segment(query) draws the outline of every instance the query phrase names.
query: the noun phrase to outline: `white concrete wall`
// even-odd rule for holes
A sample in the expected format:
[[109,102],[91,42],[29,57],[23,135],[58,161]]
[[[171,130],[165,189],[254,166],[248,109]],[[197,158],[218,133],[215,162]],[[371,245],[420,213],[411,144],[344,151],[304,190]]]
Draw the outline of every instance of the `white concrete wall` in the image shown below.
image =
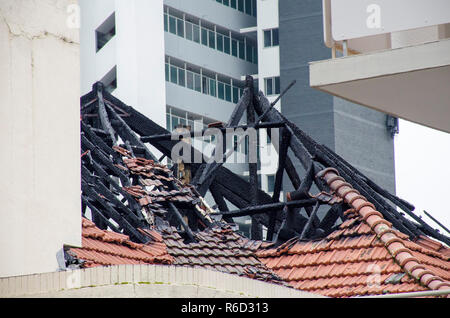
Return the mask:
[[79,99],[80,95],[79,54],[79,31],[76,27],[77,7],[67,7],[76,4],[76,0],[63,0],[55,1],[1,0],[0,6],[0,144],[2,148],[0,159],[1,174],[0,183],[0,277],[54,271],[58,268],[56,253],[66,244],[77,246],[81,244],[80,165],[80,128]]
[[[163,6],[163,0],[80,0],[81,12],[81,53],[82,63],[81,76],[82,94],[89,92],[93,83],[100,80],[112,67],[117,66],[117,88],[112,94],[165,128],[165,111],[166,107],[165,92],[165,81],[164,58],[165,54],[164,41]],[[95,43],[95,30],[115,11],[116,34],[102,49],[96,52]]]
[[137,297],[192,298],[240,297],[279,298],[323,298],[323,296],[301,291],[291,288],[238,276],[200,268],[162,265],[119,265],[121,266],[99,267],[80,270],[56,272],[39,275],[23,276],[0,279],[0,297],[98,297],[103,298],[120,297],[133,298]]

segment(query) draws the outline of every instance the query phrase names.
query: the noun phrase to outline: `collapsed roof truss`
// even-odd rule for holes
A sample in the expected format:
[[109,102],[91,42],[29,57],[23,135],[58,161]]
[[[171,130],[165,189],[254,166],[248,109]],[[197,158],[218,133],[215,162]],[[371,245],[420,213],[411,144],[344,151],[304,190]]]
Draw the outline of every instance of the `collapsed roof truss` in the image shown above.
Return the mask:
[[[258,188],[257,163],[249,163],[249,182],[245,181],[218,162],[190,163],[192,176],[190,189],[196,198],[193,203],[165,202],[165,208],[170,214],[163,216],[156,213],[155,222],[167,220],[183,229],[183,234],[190,240],[196,240],[193,232],[214,225],[214,217],[221,216],[223,221],[232,223],[235,216],[250,216],[252,220],[252,239],[262,239],[262,224],[268,228],[267,240],[281,243],[293,237],[308,239],[326,235],[332,232],[338,219],[345,219],[343,212],[348,206],[333,194],[326,183],[317,174],[325,168],[335,168],[345,180],[372,203],[395,228],[414,239],[422,235],[429,236],[450,245],[450,239],[434,229],[413,213],[414,206],[384,190],[327,147],[316,142],[276,110],[263,93],[254,93],[252,77],[247,77],[246,87],[229,120],[223,127],[218,127],[222,133],[235,128],[249,128],[262,129],[274,127],[280,127],[279,139],[270,139],[278,151],[278,167],[275,177],[274,191],[272,197]],[[151,144],[165,156],[171,157],[173,148],[179,140],[172,140],[172,134],[104,90],[102,83],[95,83],[92,91],[81,98],[82,130],[82,189],[83,213],[87,206],[92,211],[94,222],[101,227],[123,232],[136,241],[145,242],[147,238],[136,229],[150,226],[149,216],[129,193],[123,190],[124,187],[142,184],[141,177],[121,168],[122,156],[112,148],[117,146],[127,150],[130,157],[142,157],[158,165],[158,161],[145,144]],[[172,173],[165,171],[161,185],[155,188],[159,191],[180,191],[182,186]],[[219,210],[203,212],[198,207],[209,190]],[[285,172],[295,190],[287,194],[287,202],[280,202],[280,196]],[[205,158],[197,149],[188,145],[192,158]],[[225,158],[233,151],[233,147],[227,151],[221,147],[214,150]],[[318,208],[329,206],[322,220],[317,217]],[[239,125],[245,112],[247,116],[247,125]],[[229,211],[227,201],[239,209]],[[298,161],[304,169],[295,169]],[[319,193],[311,195],[315,188]],[[411,221],[404,214],[410,215]]]

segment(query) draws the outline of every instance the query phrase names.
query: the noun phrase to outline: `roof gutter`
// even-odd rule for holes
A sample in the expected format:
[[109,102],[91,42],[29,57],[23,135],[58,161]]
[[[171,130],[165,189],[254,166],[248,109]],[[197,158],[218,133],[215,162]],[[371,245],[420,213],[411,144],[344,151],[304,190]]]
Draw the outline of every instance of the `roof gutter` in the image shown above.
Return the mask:
[[399,293],[393,294],[375,295],[367,296],[353,297],[356,298],[412,298],[416,297],[433,296],[437,296],[446,295],[450,294],[450,289],[447,289],[443,290],[434,290],[417,292]]

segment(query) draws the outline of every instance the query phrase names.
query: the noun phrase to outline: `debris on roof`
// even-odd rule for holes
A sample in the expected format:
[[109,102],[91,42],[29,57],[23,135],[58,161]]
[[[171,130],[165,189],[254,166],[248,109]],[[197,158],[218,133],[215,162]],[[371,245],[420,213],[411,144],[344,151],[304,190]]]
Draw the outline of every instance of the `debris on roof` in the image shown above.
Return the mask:
[[[137,255],[157,244],[157,250],[168,254],[145,256],[148,262],[166,261],[181,266],[200,266],[225,272],[288,285],[295,288],[334,297],[344,297],[450,288],[449,238],[415,215],[413,205],[384,190],[327,147],[317,143],[278,112],[262,93],[253,92],[253,80],[248,76],[246,88],[229,121],[212,125],[223,132],[237,127],[245,111],[249,123],[238,127],[246,129],[280,128],[280,137],[270,141],[279,149],[279,162],[272,196],[259,189],[254,163],[249,163],[248,181],[233,173],[220,162],[212,162],[191,145],[186,145],[193,157],[202,158],[203,162],[186,164],[175,161],[171,169],[160,163],[163,157],[171,158],[173,147],[180,141],[171,139],[171,133],[105,91],[101,83],[96,83],[91,92],[81,98],[82,213],[85,218],[89,210],[96,227],[83,226],[83,248],[70,250],[78,258],[87,262],[85,266],[107,264],[97,252],[116,257],[112,249],[96,250],[94,246],[104,246],[107,232],[118,239],[108,243],[131,249],[126,256],[131,261],[143,261]],[[252,217],[251,240],[235,233],[234,218],[240,216]],[[280,200],[284,171],[295,189],[288,193],[286,201]],[[211,208],[203,198],[209,190],[218,209]],[[150,144],[164,155],[158,160],[146,145]],[[267,241],[262,242],[262,224],[267,228]],[[226,157],[230,152],[218,147],[214,150]],[[189,172],[181,180],[177,178],[186,168]],[[303,168],[301,173],[295,168],[298,161]],[[326,213],[319,218],[319,208]],[[238,210],[229,210],[230,203]]]
[[136,243],[130,240],[128,236],[110,231],[99,229],[90,219],[82,218],[82,248],[71,248],[67,251],[71,256],[84,261],[82,267],[86,268],[90,267],[127,264],[172,264],[174,261],[173,257],[168,254],[167,249],[160,236],[155,230],[145,230],[149,233],[147,235],[153,239],[149,243],[145,244]]
[[234,274],[264,281],[282,283],[282,279],[278,277],[270,270],[256,257],[256,252],[263,242],[256,242],[250,241],[233,231],[230,226],[224,225],[208,229],[204,231],[196,233],[197,242],[187,243],[186,244],[174,228],[169,228],[162,231],[163,240],[167,247],[169,254],[175,258],[174,265],[184,265],[196,267],[202,267],[227,273]]

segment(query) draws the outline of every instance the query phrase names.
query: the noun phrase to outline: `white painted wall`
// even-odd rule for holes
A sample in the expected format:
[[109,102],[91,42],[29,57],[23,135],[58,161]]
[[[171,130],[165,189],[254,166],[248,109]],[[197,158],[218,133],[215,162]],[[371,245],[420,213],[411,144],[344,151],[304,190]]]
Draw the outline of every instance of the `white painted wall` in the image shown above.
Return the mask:
[[[112,94],[125,103],[133,107],[165,128],[165,111],[166,107],[165,92],[164,55],[165,57],[164,40],[163,7],[163,0],[80,0],[81,12],[81,54],[82,62],[81,77],[82,93],[84,94],[90,91],[93,83],[101,79],[112,67],[117,66],[117,88]],[[95,47],[95,30],[115,11],[116,27],[116,35],[97,53]]]
[[1,0],[0,6],[0,142],[2,149],[0,159],[1,174],[0,183],[0,277],[55,271],[58,267],[56,254],[65,244],[80,246],[81,242],[80,161],[79,66],[79,30],[68,23],[68,19],[76,18],[77,6],[67,11],[69,5],[77,4],[75,0],[46,1],[42,0]]

